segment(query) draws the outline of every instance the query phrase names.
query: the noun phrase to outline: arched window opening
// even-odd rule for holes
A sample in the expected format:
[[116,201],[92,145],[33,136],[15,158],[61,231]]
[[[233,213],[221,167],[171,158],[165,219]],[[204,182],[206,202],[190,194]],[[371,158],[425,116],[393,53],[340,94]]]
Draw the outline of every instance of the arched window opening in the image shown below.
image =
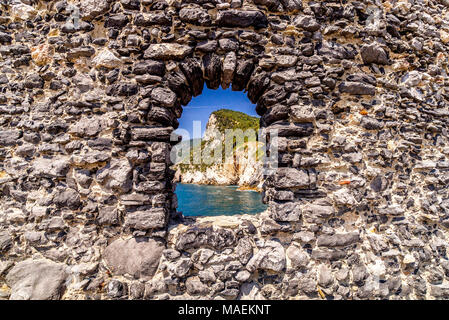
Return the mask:
[[244,92],[220,89],[212,90],[205,87],[202,94],[194,99],[183,109],[183,113],[179,121],[179,127],[175,133],[182,136],[182,141],[173,148],[172,157],[174,164],[178,211],[185,216],[206,216],[256,214],[266,210],[267,206],[262,201],[264,143],[259,137],[259,118],[255,110],[255,105],[250,102]]

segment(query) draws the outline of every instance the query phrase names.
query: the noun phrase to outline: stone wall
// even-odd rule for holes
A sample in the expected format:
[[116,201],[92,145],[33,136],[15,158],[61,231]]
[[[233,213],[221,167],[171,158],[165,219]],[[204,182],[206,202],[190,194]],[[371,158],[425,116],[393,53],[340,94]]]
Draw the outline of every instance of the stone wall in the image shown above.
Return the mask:
[[[448,80],[449,4],[448,0],[330,1],[270,0],[155,0],[90,0],[72,1],[0,0],[0,297],[15,299],[139,299],[196,298],[341,299],[436,299],[449,298],[449,262],[447,257],[449,217]],[[280,132],[279,169],[264,184],[264,198],[270,209],[262,215],[224,218],[183,219],[177,214],[169,155],[171,148],[170,135],[177,126],[183,105],[202,92],[204,82],[210,89],[232,85],[233,90],[246,90],[250,100],[256,103],[262,126]]]

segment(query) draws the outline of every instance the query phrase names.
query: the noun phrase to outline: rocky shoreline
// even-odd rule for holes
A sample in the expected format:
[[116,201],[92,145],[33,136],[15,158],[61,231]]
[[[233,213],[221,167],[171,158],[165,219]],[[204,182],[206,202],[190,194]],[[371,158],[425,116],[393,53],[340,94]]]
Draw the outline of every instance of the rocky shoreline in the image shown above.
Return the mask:
[[[390,299],[449,299],[449,73],[449,5],[447,0],[318,1],[280,0],[38,0],[1,0],[0,9],[0,299],[227,299],[262,297],[268,299]],[[170,139],[184,108],[205,86],[213,90],[221,87],[245,92],[260,116],[260,126],[266,131],[278,131],[278,168],[264,181],[262,194],[268,210],[259,216],[192,220],[179,218],[170,150],[177,142]]]

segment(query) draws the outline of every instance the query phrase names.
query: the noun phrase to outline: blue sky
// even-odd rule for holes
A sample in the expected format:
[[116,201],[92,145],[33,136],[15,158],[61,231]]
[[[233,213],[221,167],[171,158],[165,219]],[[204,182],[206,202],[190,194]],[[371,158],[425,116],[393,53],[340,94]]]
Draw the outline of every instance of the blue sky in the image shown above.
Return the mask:
[[[200,138],[204,133],[209,116],[214,111],[224,108],[243,112],[253,116],[259,117],[255,111],[256,105],[251,103],[247,97],[247,94],[242,91],[233,91],[229,88],[225,90],[221,88],[214,90],[209,89],[205,86],[201,95],[194,97],[188,105],[183,107],[183,112],[181,118],[178,119],[180,124],[178,129],[175,131],[179,134],[183,133],[178,131],[183,128],[189,132],[190,137],[183,136],[183,140],[190,138]],[[201,136],[193,136],[193,121],[201,121]]]

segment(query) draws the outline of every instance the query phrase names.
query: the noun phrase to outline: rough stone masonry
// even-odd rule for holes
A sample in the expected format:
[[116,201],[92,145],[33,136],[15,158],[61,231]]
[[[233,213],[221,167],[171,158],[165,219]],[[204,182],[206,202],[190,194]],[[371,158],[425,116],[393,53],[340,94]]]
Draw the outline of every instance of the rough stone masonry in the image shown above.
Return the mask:
[[[445,0],[334,1],[282,0],[48,0],[0,0],[0,298],[13,299],[449,299],[449,262],[448,258],[449,198],[448,91],[449,2]],[[169,138],[185,105],[202,91],[204,85],[246,91],[249,100],[256,104],[262,127],[279,130],[279,169],[264,182],[264,199],[270,210],[258,216],[184,219],[178,213],[169,153],[174,143]]]

